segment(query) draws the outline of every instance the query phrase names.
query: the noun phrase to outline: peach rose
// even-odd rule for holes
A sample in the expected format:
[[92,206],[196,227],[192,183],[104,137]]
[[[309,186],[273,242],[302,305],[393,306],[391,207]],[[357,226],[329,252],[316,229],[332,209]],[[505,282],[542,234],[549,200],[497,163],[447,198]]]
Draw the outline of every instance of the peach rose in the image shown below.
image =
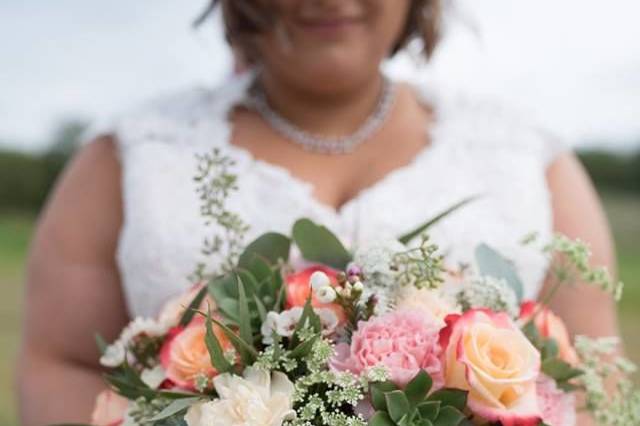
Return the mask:
[[444,350],[443,362],[444,366],[445,386],[468,390],[468,406],[477,415],[489,422],[499,422],[504,426],[537,426],[542,416],[537,403],[536,382],[540,369],[540,354],[506,313],[496,313],[483,309],[468,310],[464,315],[452,314],[445,319],[447,325],[440,333],[440,343]]
[[[195,285],[187,292],[167,301],[163,307],[158,318],[160,323],[167,325],[169,328],[177,325],[184,314],[186,309],[193,301],[197,295],[204,286],[205,285],[201,283]],[[205,312],[210,308],[214,312],[216,308],[216,303],[208,294],[201,303],[198,309]]]
[[[178,387],[186,389],[195,389],[195,380],[203,375],[212,378],[218,374],[217,370],[212,366],[209,353],[205,343],[206,327],[206,320],[198,315],[187,327],[176,327],[170,330],[160,352],[160,359],[162,367],[166,370],[166,377]],[[213,325],[213,330],[224,351],[232,349],[232,345],[218,326]]]
[[285,279],[286,291],[286,305],[287,309],[295,307],[303,307],[310,295],[312,298],[312,306],[315,308],[327,308],[333,310],[339,318],[340,323],[344,322],[345,316],[343,309],[338,305],[334,303],[321,303],[313,293],[310,282],[311,277],[314,272],[320,271],[325,273],[328,277],[332,286],[336,286],[338,271],[328,267],[320,265],[315,265],[296,273],[287,275]]
[[408,286],[400,291],[396,305],[396,309],[401,310],[416,310],[436,318],[441,325],[445,325],[444,319],[450,314],[456,313],[460,313],[460,309],[445,299],[437,290],[423,289],[419,289],[413,286]]
[[534,320],[534,324],[541,336],[548,339],[550,338],[554,340],[558,346],[559,352],[559,357],[566,362],[574,366],[579,363],[578,355],[573,347],[569,333],[562,319],[556,315],[547,307],[541,308],[539,304],[533,301],[528,301],[521,304],[520,314],[520,318],[524,323],[529,322],[537,309],[539,311]]
[[122,397],[111,390],[104,390],[97,396],[95,405],[91,419],[91,424],[95,426],[119,426],[124,422],[124,418],[128,409],[129,404],[128,400]]

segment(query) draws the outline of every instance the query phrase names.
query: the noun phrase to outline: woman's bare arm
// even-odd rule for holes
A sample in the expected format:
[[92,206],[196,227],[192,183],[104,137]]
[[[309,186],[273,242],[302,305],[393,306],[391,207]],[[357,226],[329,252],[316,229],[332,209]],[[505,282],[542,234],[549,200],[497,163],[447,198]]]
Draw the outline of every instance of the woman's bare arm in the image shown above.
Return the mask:
[[[598,196],[586,172],[575,156],[567,154],[560,157],[553,163],[548,172],[548,180],[552,196],[555,230],[571,238],[579,238],[590,246],[592,253],[592,265],[597,266],[606,266],[612,274],[616,273],[615,253],[609,227]],[[557,292],[550,305],[551,309],[563,318],[572,334],[597,337],[606,336],[618,336],[617,318],[615,305],[611,297],[600,290],[585,284],[578,284],[572,287],[564,286]],[[581,413],[577,420],[579,425],[590,426],[596,424],[587,413]],[[543,294],[549,291],[550,282],[548,279]]]
[[28,265],[23,341],[17,374],[21,417],[23,426],[37,426],[59,422],[88,422],[95,396],[104,387],[97,362],[99,356],[93,336],[98,332],[108,339],[114,338],[126,323],[127,317],[114,255],[122,219],[120,168],[114,143],[110,138],[102,138],[84,148],[72,161],[58,183],[39,221],[32,245]]
[[[571,238],[578,238],[587,243],[592,250],[592,265],[597,266],[606,266],[614,276],[616,272],[615,253],[608,224],[599,199],[588,176],[579,162],[573,155],[566,154],[560,157],[553,163],[548,172],[548,179],[552,195],[555,230]],[[618,336],[616,308],[612,298],[598,289],[585,284],[579,284],[573,287],[565,286],[555,295],[550,307],[563,318],[572,334],[582,334],[592,336]]]

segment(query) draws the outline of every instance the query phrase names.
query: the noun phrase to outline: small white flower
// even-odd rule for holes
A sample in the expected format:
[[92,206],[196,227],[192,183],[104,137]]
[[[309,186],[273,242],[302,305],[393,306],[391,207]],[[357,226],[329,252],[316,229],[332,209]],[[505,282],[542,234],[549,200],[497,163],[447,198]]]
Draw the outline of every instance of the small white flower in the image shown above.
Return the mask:
[[159,365],[155,367],[150,369],[144,369],[141,374],[141,380],[148,386],[153,389],[157,389],[160,385],[166,378],[166,374],[164,368]]
[[489,276],[481,276],[477,277],[473,277],[468,281],[464,283],[462,289],[457,293],[456,298],[459,305],[463,311],[475,308],[487,308],[497,312],[505,312],[513,317],[517,317],[519,311],[519,307],[516,295],[514,291],[504,279],[499,279]]
[[356,281],[353,285],[353,290],[358,291],[356,292],[361,292],[364,290],[364,286],[362,282],[360,281]]
[[331,303],[335,300],[337,296],[336,292],[333,288],[329,286],[325,286],[315,291],[315,294],[317,298],[320,303]]
[[324,308],[313,309],[320,319],[322,331],[322,335],[326,336],[330,335],[334,333],[339,323],[339,319],[336,313],[332,309]]
[[271,311],[267,314],[266,318],[261,327],[261,333],[263,337],[262,342],[267,345],[273,344],[273,333],[277,331],[277,324],[279,319],[279,315],[276,311]]
[[327,274],[321,271],[314,271],[310,278],[310,283],[313,290],[316,291],[320,290],[322,288],[327,287],[331,285],[330,279]]
[[137,317],[126,326],[122,331],[118,339],[112,344],[108,346],[100,360],[100,364],[109,368],[114,368],[120,366],[125,360],[125,355],[133,339],[138,336],[144,334],[151,337],[163,336],[168,330],[168,326],[150,318]]
[[299,322],[303,312],[303,308],[299,307],[295,307],[288,310],[283,311],[279,316],[276,325],[276,331],[280,336],[287,337],[291,337],[293,334],[298,323]]

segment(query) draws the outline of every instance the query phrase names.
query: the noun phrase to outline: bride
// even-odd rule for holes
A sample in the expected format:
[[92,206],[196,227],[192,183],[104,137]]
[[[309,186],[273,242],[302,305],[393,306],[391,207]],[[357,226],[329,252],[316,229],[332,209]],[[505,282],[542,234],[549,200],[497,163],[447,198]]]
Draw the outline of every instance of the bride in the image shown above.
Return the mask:
[[[380,73],[380,63],[415,38],[421,39],[428,56],[436,46],[441,4],[436,0],[276,0],[269,2],[246,0],[220,0],[212,3],[223,10],[228,39],[250,70],[236,75],[216,90],[191,90],[156,100],[125,115],[79,151],[58,183],[40,219],[30,256],[23,345],[18,376],[22,424],[32,426],[65,421],[88,422],[95,397],[104,386],[97,361],[99,356],[92,337],[97,332],[109,340],[116,337],[131,316],[153,316],[165,300],[189,287],[188,276],[200,258],[200,246],[205,230],[193,181],[197,155],[217,148],[236,161],[233,171],[239,176],[239,189],[228,206],[252,226],[248,239],[269,229],[287,233],[295,219],[306,216],[331,228],[351,247],[378,238],[399,235],[460,200],[480,193],[482,197],[435,226],[431,234],[453,266],[471,259],[473,249],[481,240],[510,255],[524,276],[527,297],[535,298],[542,289],[548,264],[535,250],[519,245],[523,236],[534,231],[547,240],[555,230],[590,243],[595,261],[612,269],[615,263],[609,232],[596,193],[575,157],[561,148],[548,133],[512,111],[488,101],[455,96],[439,88],[393,81]],[[565,319],[574,334],[616,335],[615,311],[610,300],[593,288],[578,286],[561,290],[552,307]]]

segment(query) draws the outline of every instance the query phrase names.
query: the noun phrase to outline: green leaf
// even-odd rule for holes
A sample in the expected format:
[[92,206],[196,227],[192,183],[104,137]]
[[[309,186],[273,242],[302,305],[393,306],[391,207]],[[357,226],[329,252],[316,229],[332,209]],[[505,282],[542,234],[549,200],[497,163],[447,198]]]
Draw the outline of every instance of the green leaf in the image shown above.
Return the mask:
[[267,312],[266,308],[261,300],[257,294],[254,294],[253,296],[257,309],[261,323],[262,323],[266,320]]
[[434,217],[430,219],[425,223],[421,225],[413,230],[401,236],[398,240],[403,244],[407,244],[414,239],[422,234],[431,227],[443,219],[464,206],[477,199],[477,196],[473,196],[462,200],[450,207],[441,212]]
[[564,382],[579,376],[583,374],[583,371],[572,367],[571,365],[558,358],[554,358],[552,359],[548,359],[543,362],[541,368],[544,373],[548,376],[560,382]]
[[295,328],[291,341],[291,347],[295,347],[300,343],[299,334],[300,332],[305,326],[307,324],[312,328],[315,333],[320,333],[321,329],[321,322],[319,317],[315,312],[311,303],[311,297],[309,297],[306,302],[303,311],[299,320]]
[[316,262],[339,269],[345,269],[347,265],[352,259],[351,254],[347,251],[338,238],[325,227],[317,224],[308,219],[300,219],[293,225],[293,238],[305,259],[312,262]]
[[550,338],[545,340],[541,350],[541,357],[543,361],[549,359],[555,358],[559,355],[559,350],[557,342],[552,338]]
[[237,274],[236,276],[239,298],[238,302],[239,308],[239,325],[240,337],[246,342],[252,345],[253,343],[253,335],[251,327],[250,315],[250,311],[247,297],[246,296],[244,283],[240,277]]
[[396,426],[396,425],[386,412],[385,412],[380,411],[375,413],[373,417],[368,421],[368,425],[371,426]]
[[98,333],[97,334],[96,332],[95,337],[96,344],[101,355],[104,355],[105,351],[106,351],[108,346],[109,346],[106,340]]
[[191,321],[202,303],[208,291],[206,286],[200,290],[191,302],[187,308],[184,312],[180,320],[179,325],[183,327],[187,326]]
[[398,422],[410,411],[410,405],[409,401],[406,396],[402,391],[398,390],[393,390],[395,391],[387,392],[384,394],[389,415],[393,421]]
[[480,244],[475,251],[475,257],[479,270],[482,275],[490,276],[497,279],[504,279],[516,294],[518,301],[522,301],[523,295],[523,285],[513,264],[494,249],[485,244]]
[[411,405],[415,405],[421,401],[423,401],[431,388],[433,383],[431,376],[424,370],[420,370],[420,371],[407,385],[405,389],[405,393],[411,404]]
[[465,419],[465,415],[457,409],[451,406],[448,406],[441,408],[436,421],[434,423],[435,426],[457,426]]
[[202,399],[199,397],[192,397],[190,398],[179,399],[174,401],[162,410],[156,415],[146,420],[142,423],[153,423],[165,419],[181,412],[182,411],[187,409]]
[[462,390],[450,388],[443,388],[433,393],[428,397],[428,401],[440,401],[443,408],[446,406],[451,406],[461,411],[462,411],[466,408],[468,392]]
[[240,319],[239,310],[239,304],[238,300],[227,297],[217,300],[217,310],[228,320],[235,324],[239,324]]
[[231,370],[233,366],[225,357],[222,347],[217,337],[213,331],[212,320],[210,313],[207,313],[205,343],[209,353],[212,365],[221,373],[227,372]]
[[241,358],[245,365],[250,365],[254,363],[258,355],[257,351],[252,345],[252,344],[245,341],[233,332],[229,327],[218,320],[214,318],[210,318],[214,323],[219,326],[228,338],[238,352]]
[[287,236],[277,233],[265,233],[249,244],[239,258],[238,267],[252,271],[254,259],[258,257],[266,261],[271,264],[275,264],[280,260],[287,261],[289,257],[290,245],[291,241]]
[[398,389],[396,385],[389,381],[385,381],[387,382],[383,382],[372,384],[370,388],[371,400],[373,406],[376,410],[381,411],[387,411],[386,399],[384,395],[386,391],[387,392],[393,391]]
[[252,274],[255,278],[257,282],[262,282],[270,278],[272,270],[270,263],[265,258],[256,255],[248,265],[243,265],[246,267],[238,267],[239,270],[243,270],[247,271]]
[[290,357],[295,358],[302,358],[307,356],[312,350],[314,345],[320,336],[317,335],[301,343],[294,348],[289,355]]
[[416,407],[416,409],[419,414],[421,418],[426,419],[432,421],[436,420],[437,417],[440,410],[441,403],[438,401],[426,401],[419,403]]

